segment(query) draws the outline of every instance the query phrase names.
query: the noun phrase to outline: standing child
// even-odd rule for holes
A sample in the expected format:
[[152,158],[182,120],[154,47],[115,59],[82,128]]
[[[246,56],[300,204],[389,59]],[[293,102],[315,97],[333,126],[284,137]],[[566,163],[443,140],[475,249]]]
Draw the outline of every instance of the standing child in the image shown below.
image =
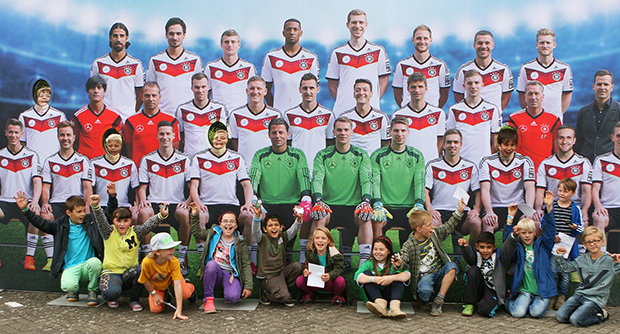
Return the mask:
[[550,263],[550,258],[556,234],[556,230],[553,217],[553,206],[554,196],[552,192],[546,191],[543,201],[545,205],[545,215],[542,221],[543,236],[537,238],[536,222],[528,218],[522,219],[513,229],[512,222],[518,209],[516,205],[509,205],[505,231],[507,236],[502,247],[506,249],[506,254],[515,264],[515,270],[510,295],[506,304],[506,309],[513,317],[522,318],[528,313],[535,318],[541,318],[549,306],[550,298],[557,295],[557,289]]
[[400,270],[402,264],[408,264],[412,277],[410,287],[413,296],[421,301],[422,308],[426,308],[436,285],[441,281],[439,290],[433,302],[430,312],[432,316],[441,316],[445,296],[458,273],[458,266],[452,262],[442,247],[442,242],[450,236],[463,217],[464,210],[466,205],[461,199],[458,207],[447,222],[440,226],[433,228],[431,214],[425,210],[413,211],[409,217],[409,223],[413,232],[402,246],[401,253],[403,263],[396,265]]
[[258,245],[258,253],[259,257],[258,264],[257,278],[262,279],[260,298],[260,302],[264,305],[268,305],[272,302],[284,303],[285,306],[290,307],[295,306],[290,294],[290,290],[294,288],[297,277],[303,273],[303,266],[298,262],[294,262],[286,265],[286,245],[297,233],[302,224],[303,209],[296,205],[293,210],[295,218],[295,221],[287,231],[283,233],[283,225],[280,221],[280,217],[273,215],[266,215],[262,232],[260,219],[262,212],[262,205],[258,204],[254,209],[255,213],[252,226],[252,233],[255,241]]
[[226,302],[237,303],[241,297],[246,298],[252,294],[253,283],[249,253],[247,242],[238,230],[238,224],[237,215],[231,211],[225,211],[218,217],[218,225],[214,224],[208,230],[200,227],[199,206],[193,201],[190,206],[191,210],[190,220],[192,233],[196,239],[205,240],[205,250],[201,256],[199,273],[204,285],[204,292],[203,307],[205,313],[215,313],[214,294],[214,286],[222,286],[224,291],[224,298]]
[[[404,288],[404,283],[409,281],[411,277],[409,270],[399,270],[395,268],[402,265],[402,260],[393,252],[392,243],[390,239],[384,236],[379,236],[373,242],[370,260],[363,263],[355,274],[355,280],[362,289],[362,295],[367,297],[366,307],[371,312],[380,316],[396,318],[405,318],[406,314],[400,309],[402,296]],[[388,304],[389,300],[389,311],[387,310]]]
[[180,262],[174,255],[175,247],[181,243],[180,241],[174,241],[168,233],[162,232],[152,237],[151,242],[151,253],[143,259],[141,267],[141,272],[138,282],[144,284],[145,288],[149,291],[149,308],[152,313],[160,313],[164,310],[165,304],[165,292],[168,287],[172,283],[174,287],[174,293],[176,300],[176,309],[172,319],[186,320],[190,318],[182,314],[182,306],[183,300],[187,299],[191,302],[195,302],[195,287],[190,283],[185,281],[181,273]]
[[344,259],[342,255],[335,246],[334,240],[329,229],[325,227],[318,227],[310,238],[308,247],[305,253],[306,264],[311,263],[325,267],[325,273],[321,276],[321,280],[325,282],[324,288],[311,287],[307,285],[307,278],[311,273],[306,267],[303,271],[303,274],[298,277],[296,281],[296,286],[305,293],[302,299],[304,304],[308,304],[312,302],[312,296],[315,291],[324,291],[333,292],[334,296],[331,303],[337,305],[343,305],[346,301],[343,295],[346,288],[346,281],[343,276],[344,270]]
[[571,322],[574,326],[583,327],[598,324],[608,319],[609,315],[604,308],[607,302],[614,277],[620,274],[620,255],[605,253],[600,249],[604,244],[604,233],[596,227],[590,225],[583,233],[583,242],[588,252],[579,256],[575,261],[566,261],[563,257],[567,250],[563,247],[559,247],[555,258],[559,271],[566,273],[577,271],[581,279],[581,283],[574,293],[556,313],[556,321],[563,323]]
[[[497,309],[498,305],[503,305],[506,297],[505,274],[504,268],[510,264],[510,259],[506,256],[502,256],[501,251],[497,251],[496,247],[494,234],[490,232],[486,231],[480,234],[475,244],[475,249],[469,246],[467,240],[463,238],[458,239],[458,243],[462,250],[463,257],[470,267],[467,271],[465,288],[463,292],[463,316],[472,316],[474,312],[474,305],[477,305],[479,313],[485,316],[493,317]],[[501,260],[508,263],[500,263]]]

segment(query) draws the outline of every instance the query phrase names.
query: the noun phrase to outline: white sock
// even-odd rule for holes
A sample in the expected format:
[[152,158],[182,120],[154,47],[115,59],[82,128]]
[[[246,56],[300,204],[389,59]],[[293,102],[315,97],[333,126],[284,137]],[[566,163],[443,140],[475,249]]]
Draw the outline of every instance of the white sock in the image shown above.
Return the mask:
[[203,243],[196,243],[198,254],[199,252],[199,257],[202,258],[202,255],[204,251],[205,247],[205,242],[201,242]]
[[41,238],[47,258],[51,258],[53,257],[54,249],[54,236],[52,235],[43,235],[45,236],[41,236]]
[[360,253],[360,268],[365,261],[369,259],[371,251],[371,244],[361,244],[359,245]]
[[254,242],[251,244],[253,245],[248,247],[250,251],[250,259],[253,264],[257,265],[257,252],[258,246],[256,242]]
[[188,246],[179,245],[179,256],[178,258],[181,263],[183,263],[185,260],[188,248]]
[[26,256],[34,256],[38,240],[38,234],[27,233],[27,241],[26,239],[27,249]]
[[300,263],[305,263],[306,260],[305,255],[306,250],[307,252],[308,239],[300,239]]

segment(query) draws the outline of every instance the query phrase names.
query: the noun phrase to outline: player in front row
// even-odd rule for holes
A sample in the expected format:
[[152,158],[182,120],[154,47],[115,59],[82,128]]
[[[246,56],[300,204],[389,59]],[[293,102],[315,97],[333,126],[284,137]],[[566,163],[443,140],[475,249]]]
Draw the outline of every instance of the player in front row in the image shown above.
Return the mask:
[[[7,147],[0,151],[0,223],[7,224],[11,219],[16,218],[22,222],[27,229],[26,242],[26,254],[24,262],[24,270],[36,270],[34,258],[39,232],[37,228],[33,225],[21,214],[19,208],[15,203],[12,195],[20,191],[24,191],[27,197],[33,200],[27,205],[35,214],[40,215],[39,200],[41,196],[42,182],[40,161],[37,153],[22,144],[23,124],[13,117],[6,121],[5,133],[8,143]],[[53,247],[46,247],[46,253],[53,253]],[[49,258],[53,254],[48,254]]]
[[261,75],[267,83],[267,94],[266,98],[267,104],[283,112],[298,105],[302,101],[295,88],[304,75],[309,73],[314,75],[317,79],[319,76],[319,61],[316,54],[304,48],[300,44],[300,39],[303,34],[300,21],[291,17],[284,22],[283,35],[285,39],[284,45],[267,53],[264,59],[261,72]]
[[398,105],[403,107],[411,101],[409,93],[406,91],[409,85],[408,78],[414,73],[420,73],[427,79],[428,85],[428,92],[424,100],[430,104],[437,107],[442,108],[448,100],[450,85],[450,71],[445,61],[431,55],[429,50],[432,43],[432,33],[430,28],[425,25],[418,25],[413,32],[412,42],[415,48],[414,54],[398,62],[394,69],[393,87],[395,100]]

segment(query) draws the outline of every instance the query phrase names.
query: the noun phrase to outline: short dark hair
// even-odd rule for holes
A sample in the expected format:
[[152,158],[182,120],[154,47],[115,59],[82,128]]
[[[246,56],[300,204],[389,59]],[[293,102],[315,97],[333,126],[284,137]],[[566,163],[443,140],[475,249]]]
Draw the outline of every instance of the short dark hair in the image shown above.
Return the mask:
[[123,207],[119,208],[117,208],[113,213],[112,215],[113,219],[123,220],[124,219],[131,219],[132,217],[131,211],[127,208]]
[[504,126],[499,130],[497,138],[497,143],[498,145],[503,143],[505,144],[511,141],[515,141],[516,144],[518,144],[518,135],[516,131],[513,127],[509,126]]
[[409,76],[407,80],[407,89],[409,85],[414,82],[424,82],[425,86],[427,86],[427,79],[425,75],[419,72],[415,72]]
[[159,124],[157,126],[159,130],[160,127],[164,127],[167,126],[172,127],[174,128],[173,124],[169,121],[163,120],[157,123]]
[[450,135],[455,134],[459,136],[462,142],[463,140],[463,136],[460,130],[459,130],[455,128],[451,129],[447,129],[444,133],[444,137],[443,135],[444,143],[445,141],[447,136]]
[[144,84],[143,88],[146,87],[155,87],[157,88],[159,93],[161,93],[161,89],[159,85],[156,81],[149,81]]
[[181,25],[184,35],[186,32],[186,25],[184,21],[180,18],[176,17],[173,17],[168,20],[165,26],[165,30],[166,34],[167,34],[170,27],[174,25]]
[[60,129],[68,127],[72,129],[73,134],[75,134],[75,130],[74,126],[70,121],[66,120],[58,123],[57,129],[57,133],[59,133]]
[[289,131],[289,125],[283,118],[279,117],[278,117],[271,120],[268,125],[268,130],[270,133],[272,126],[280,125],[284,125],[286,129],[286,131]]
[[490,38],[494,38],[493,34],[490,31],[486,30],[481,30],[477,32],[474,37],[474,43],[477,37],[487,35],[492,37]]
[[193,81],[198,80],[207,79],[208,81],[208,77],[202,72],[199,72],[192,75],[191,80],[193,86]]
[[558,186],[558,188],[561,184],[566,190],[570,191],[575,192],[577,188],[577,184],[576,181],[571,178],[565,178],[561,180],[560,179]]
[[298,19],[294,18],[290,18],[286,20],[283,25],[283,29],[285,29],[287,23],[291,22],[295,22],[299,24],[300,30],[301,28],[301,23]]
[[613,75],[610,71],[605,69],[601,69],[596,72],[594,76],[594,82],[596,79],[596,77],[601,76],[611,76],[612,82],[613,84]]
[[300,88],[302,83],[304,81],[314,80],[318,85],[318,79],[314,74],[310,73],[307,73],[303,75],[300,80]]
[[279,216],[274,214],[267,214],[265,218],[262,223],[262,227],[265,228],[266,228],[267,222],[271,220],[278,222],[278,224],[282,225],[281,220]]
[[8,129],[8,126],[12,125],[21,127],[19,128],[22,129],[23,129],[23,125],[18,119],[14,118],[10,118],[6,121],[5,126],[5,130]]
[[479,234],[476,244],[483,243],[489,244],[491,245],[495,245],[495,238],[493,233],[486,231]]
[[86,204],[83,198],[78,196],[71,196],[66,200],[65,205],[66,210],[73,212],[73,210],[77,207],[81,206],[85,207],[87,205]]
[[576,133],[576,129],[570,124],[566,123],[561,125],[558,127],[557,133],[559,133],[559,131],[564,129],[568,129],[572,130],[575,135]]
[[393,118],[390,123],[390,128],[392,128],[397,124],[403,124],[408,127],[409,125],[408,119],[403,116],[397,116]]
[[373,90],[372,83],[369,79],[365,78],[359,78],[355,80],[354,87],[358,84],[361,83],[365,83],[369,85],[371,91]]
[[107,84],[104,78],[99,75],[94,75],[88,79],[85,86],[87,92],[91,89],[95,88],[100,85],[101,86],[105,92],[107,88]]
[[[109,36],[112,36],[114,30],[117,29],[121,29],[125,31],[127,37],[129,37],[129,32],[127,27],[124,23],[118,22],[117,22],[113,24],[109,31]],[[125,49],[128,49],[131,44],[128,40],[125,44]],[[113,46],[111,42],[109,43],[111,48],[113,47]]]

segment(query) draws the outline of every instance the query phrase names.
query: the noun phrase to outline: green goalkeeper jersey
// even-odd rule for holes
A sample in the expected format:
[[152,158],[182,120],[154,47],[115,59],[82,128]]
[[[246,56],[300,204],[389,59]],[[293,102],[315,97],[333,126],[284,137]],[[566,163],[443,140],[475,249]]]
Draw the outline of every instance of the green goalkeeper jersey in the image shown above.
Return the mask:
[[256,152],[252,160],[249,171],[249,176],[254,190],[256,194],[260,194],[260,198],[266,203],[273,204],[286,204],[299,202],[301,196],[307,195],[311,195],[310,189],[309,170],[305,154],[300,149],[288,146],[284,153],[275,153],[270,146],[261,149]]
[[333,145],[318,152],[314,160],[312,184],[313,198],[321,197],[328,205],[347,205],[351,206],[359,204],[362,199],[371,199],[372,194],[370,161],[366,152],[358,147],[352,145],[348,152],[339,153]]
[[409,146],[402,152],[394,152],[389,145],[374,151],[370,157],[372,172],[372,177],[373,193],[375,201],[380,200],[384,205],[397,209],[408,208],[412,207],[415,203],[423,204],[425,196],[425,164],[423,155],[419,150]]

